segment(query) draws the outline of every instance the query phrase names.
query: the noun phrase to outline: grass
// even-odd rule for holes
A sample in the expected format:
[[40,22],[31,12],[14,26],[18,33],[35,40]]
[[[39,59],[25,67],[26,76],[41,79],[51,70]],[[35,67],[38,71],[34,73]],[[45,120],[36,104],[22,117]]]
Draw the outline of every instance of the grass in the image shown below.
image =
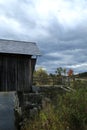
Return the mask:
[[80,85],[79,83],[73,84],[77,86],[72,87],[76,90],[74,92],[68,93],[68,92],[64,94],[57,97],[56,102],[56,106],[55,106],[52,104],[50,104],[42,110],[40,112],[38,116],[33,119],[35,120],[27,120],[24,125],[22,129],[23,130],[87,130],[87,84],[80,82]]

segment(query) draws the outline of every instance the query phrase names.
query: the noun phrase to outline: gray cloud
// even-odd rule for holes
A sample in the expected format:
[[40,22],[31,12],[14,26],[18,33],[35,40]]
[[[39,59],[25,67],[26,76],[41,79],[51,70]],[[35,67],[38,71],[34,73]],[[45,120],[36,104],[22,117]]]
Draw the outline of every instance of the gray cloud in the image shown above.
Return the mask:
[[[70,0],[64,1],[66,0],[56,0],[56,3],[52,3],[52,7],[51,7],[46,5],[48,4],[49,5],[49,0],[45,1],[45,2],[42,0],[42,2],[46,4],[42,6],[39,4],[41,4],[39,0],[35,1],[35,0],[7,0],[7,3],[5,0],[1,0],[0,3],[0,38],[10,39],[21,40],[32,41],[37,42],[38,45],[42,53],[42,57],[39,57],[36,68],[41,67],[45,68],[48,72],[54,72],[56,68],[62,66],[60,67],[72,68],[77,72],[87,71],[86,69],[87,67],[86,54],[87,56],[87,16],[86,1],[76,0],[68,1]],[[45,7],[43,8],[45,9],[40,11],[41,7]],[[55,2],[55,1],[51,0],[50,2]],[[46,6],[49,7],[51,8],[46,8]]]

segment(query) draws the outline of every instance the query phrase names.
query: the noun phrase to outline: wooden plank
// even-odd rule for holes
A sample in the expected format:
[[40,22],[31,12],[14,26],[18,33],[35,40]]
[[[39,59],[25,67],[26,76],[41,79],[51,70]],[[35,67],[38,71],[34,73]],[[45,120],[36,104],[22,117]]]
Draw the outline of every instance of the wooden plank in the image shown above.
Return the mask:
[[18,77],[18,82],[17,87],[18,85],[18,91],[23,91],[24,82],[23,73],[23,66],[22,57],[20,56],[18,56],[17,67],[17,69],[18,73],[17,71]]
[[0,92],[2,89],[2,56],[0,54]]
[[30,84],[29,79],[30,74],[29,63],[29,57],[24,57],[20,56],[19,58],[18,56],[18,91],[30,91],[31,88],[30,87],[29,82]]
[[[32,70],[31,63],[31,59],[29,59],[29,88],[32,88],[32,80],[31,82],[32,78]],[[31,90],[32,92],[32,89]]]
[[7,70],[6,72],[7,68],[7,58],[4,56],[2,56],[2,91],[6,91],[7,89]]
[[32,87],[33,78],[33,74],[35,67],[36,62],[36,58],[32,58],[34,59],[31,59],[31,85]]
[[25,59],[24,66],[24,76],[25,80],[25,84],[24,88],[25,86],[24,91],[30,91],[29,82],[29,72],[30,74],[29,70],[30,72],[29,67],[29,58],[26,57]]
[[17,79],[16,68],[17,70],[16,66],[17,62],[16,64],[16,57],[14,56],[8,56],[7,59],[7,86],[9,91],[12,91],[16,89],[16,84],[17,86],[16,82],[17,84]]

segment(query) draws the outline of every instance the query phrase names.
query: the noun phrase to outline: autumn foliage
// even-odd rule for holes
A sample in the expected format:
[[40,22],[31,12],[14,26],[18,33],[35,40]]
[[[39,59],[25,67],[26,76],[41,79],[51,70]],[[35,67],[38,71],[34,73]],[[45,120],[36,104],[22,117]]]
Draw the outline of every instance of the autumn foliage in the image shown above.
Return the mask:
[[71,69],[69,69],[67,73],[69,75],[67,76],[72,76],[73,74],[73,70]]

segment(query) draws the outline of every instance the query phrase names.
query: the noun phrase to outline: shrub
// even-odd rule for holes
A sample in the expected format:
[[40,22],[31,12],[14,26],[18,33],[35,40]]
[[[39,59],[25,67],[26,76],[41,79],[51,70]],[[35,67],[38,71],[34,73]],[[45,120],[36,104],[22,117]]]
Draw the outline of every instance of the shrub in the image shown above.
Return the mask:
[[45,108],[45,109],[41,111],[37,117],[35,117],[35,119],[30,121],[26,121],[25,126],[24,124],[23,130],[87,130],[87,89],[85,88],[80,88],[75,91],[61,95],[62,96],[58,96],[57,104],[54,108],[52,105],[47,105],[49,106]]
[[68,127],[69,130],[84,130],[87,124],[87,93],[85,89],[80,89],[76,91],[71,93],[67,93],[64,95],[60,97],[59,102],[57,108],[58,108],[57,112],[58,118],[59,116],[60,122],[64,125],[66,126],[64,127]]

